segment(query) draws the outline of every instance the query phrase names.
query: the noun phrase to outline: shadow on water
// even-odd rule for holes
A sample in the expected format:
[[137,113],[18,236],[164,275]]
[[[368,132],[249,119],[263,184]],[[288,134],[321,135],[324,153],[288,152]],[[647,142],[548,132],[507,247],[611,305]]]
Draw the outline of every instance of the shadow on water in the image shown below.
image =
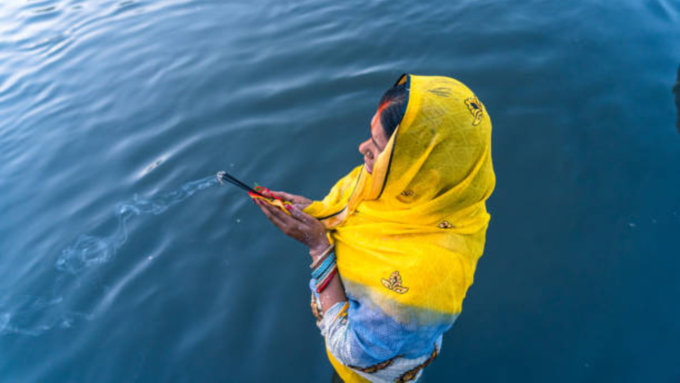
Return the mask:
[[[92,314],[71,311],[61,306],[68,294],[71,285],[80,283],[79,279],[89,270],[113,260],[119,249],[124,246],[130,235],[128,223],[133,217],[145,215],[160,215],[172,206],[184,201],[198,192],[220,184],[214,175],[202,179],[189,182],[174,190],[154,195],[148,198],[141,198],[135,194],[133,200],[117,204],[115,216],[118,223],[117,228],[111,235],[99,237],[86,234],[80,235],[73,244],[62,251],[56,262],[55,267],[60,273],[50,288],[51,297],[35,297],[27,296],[16,298],[14,302],[0,301],[0,320],[0,336],[12,334],[35,336],[53,328],[69,328],[79,321],[92,319]],[[30,317],[43,317],[39,322],[30,324],[24,319]]]

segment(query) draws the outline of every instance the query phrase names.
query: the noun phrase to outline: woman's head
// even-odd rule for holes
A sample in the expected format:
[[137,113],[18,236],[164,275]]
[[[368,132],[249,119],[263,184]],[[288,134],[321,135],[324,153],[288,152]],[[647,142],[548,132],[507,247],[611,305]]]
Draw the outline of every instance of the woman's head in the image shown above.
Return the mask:
[[359,150],[363,154],[367,172],[372,173],[373,167],[378,156],[385,148],[390,138],[400,123],[404,115],[406,101],[407,97],[406,84],[394,86],[386,91],[379,102],[378,108],[371,121],[371,137],[359,145]]

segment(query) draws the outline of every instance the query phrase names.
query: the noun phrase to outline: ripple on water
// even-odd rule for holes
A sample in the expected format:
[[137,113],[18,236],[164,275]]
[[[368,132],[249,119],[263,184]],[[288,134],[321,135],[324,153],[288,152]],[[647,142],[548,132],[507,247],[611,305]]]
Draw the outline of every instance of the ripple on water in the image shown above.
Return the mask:
[[4,334],[6,329],[10,322],[11,318],[11,314],[7,313],[3,313],[1,314],[0,315],[0,335]]
[[[134,217],[147,214],[156,215],[162,214],[169,208],[183,201],[197,193],[219,184],[215,175],[183,184],[177,189],[156,194],[148,198],[136,197],[132,200],[117,205],[115,215],[118,222],[116,230],[107,236],[96,236],[88,234],[80,235],[73,244],[62,250],[57,259],[54,266],[56,270],[66,273],[55,279],[53,283],[44,287],[49,291],[46,295],[38,296],[29,295],[13,303],[11,299],[4,299],[0,307],[4,311],[0,316],[0,335],[17,334],[36,336],[54,328],[71,328],[81,319],[89,320],[105,311],[125,285],[148,266],[148,262],[140,262],[136,268],[115,284],[113,288],[95,305],[95,309],[90,313],[72,311],[63,297],[72,294],[74,286],[80,288],[81,280],[89,270],[95,269],[113,260],[118,250],[127,242],[129,235],[128,221]],[[145,261],[152,260],[154,256],[149,256]]]
[[27,42],[23,49],[23,50],[28,51],[37,51],[46,52],[56,46],[61,42],[65,41],[67,37],[65,34],[56,34],[56,35],[49,37],[44,38],[37,41],[31,42]]
[[[329,373],[320,339],[307,310],[303,249],[275,231],[245,196],[229,187],[174,206],[188,191],[175,187],[198,174],[212,174],[221,165],[248,180],[318,198],[358,160],[354,143],[363,140],[380,94],[403,72],[453,75],[480,94],[494,120],[494,158],[500,182],[491,202],[493,228],[466,315],[509,319],[470,321],[468,331],[451,332],[464,350],[482,333],[508,342],[486,342],[471,353],[444,353],[430,372],[433,381],[446,381],[452,365],[473,365],[480,356],[501,367],[511,380],[525,373],[504,365],[507,354],[540,361],[530,373],[547,382],[557,369],[566,381],[580,382],[577,368],[558,369],[525,343],[537,324],[562,323],[560,312],[581,313],[583,307],[603,307],[584,328],[576,321],[552,333],[566,356],[587,354],[604,363],[631,357],[624,350],[638,349],[648,357],[607,371],[603,380],[645,381],[639,374],[673,370],[678,345],[666,346],[661,336],[672,337],[677,311],[660,299],[678,287],[673,256],[664,258],[666,268],[654,270],[646,248],[673,255],[672,233],[677,231],[677,147],[669,89],[677,68],[679,3],[674,0],[557,3],[478,0],[414,2],[403,0],[358,1],[86,0],[0,1],[0,276],[1,381],[108,381],[196,381],[209,374],[217,381],[323,381]],[[518,292],[518,302],[546,310],[504,310],[502,289]],[[507,276],[513,266],[532,276],[556,276],[527,285]],[[493,381],[486,369],[466,369],[459,378],[468,381]],[[518,214],[518,205],[551,212],[550,218]],[[616,337],[610,328],[626,334],[617,349],[597,340]],[[272,280],[271,290],[251,287]],[[660,376],[646,381],[673,381],[673,376]],[[625,229],[625,237],[616,237],[611,228]],[[503,331],[509,320],[518,331]],[[534,244],[518,251],[518,242]],[[16,363],[16,356],[35,363]]]

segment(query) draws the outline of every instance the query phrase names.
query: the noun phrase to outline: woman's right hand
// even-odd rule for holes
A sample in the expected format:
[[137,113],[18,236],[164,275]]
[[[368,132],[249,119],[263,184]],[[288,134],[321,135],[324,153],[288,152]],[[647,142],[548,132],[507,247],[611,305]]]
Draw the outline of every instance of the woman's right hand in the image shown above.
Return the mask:
[[305,197],[284,192],[278,191],[271,191],[271,194],[276,197],[280,198],[285,201],[291,202],[293,205],[301,210],[305,208],[310,205],[313,201]]

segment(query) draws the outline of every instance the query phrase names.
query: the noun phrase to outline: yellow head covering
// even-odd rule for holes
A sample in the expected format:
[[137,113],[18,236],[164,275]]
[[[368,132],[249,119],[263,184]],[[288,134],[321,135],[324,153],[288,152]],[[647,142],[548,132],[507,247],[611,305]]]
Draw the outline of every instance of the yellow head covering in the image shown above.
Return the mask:
[[360,165],[338,182],[323,200],[312,203],[304,211],[318,218],[326,225],[335,244],[338,268],[348,296],[383,311],[400,322],[426,326],[447,320],[459,314],[466,291],[472,283],[477,260],[482,255],[489,218],[485,204],[495,185],[491,156],[491,122],[483,105],[465,85],[451,78],[404,75],[397,84],[406,84],[409,99],[402,121],[377,160],[371,175]]

